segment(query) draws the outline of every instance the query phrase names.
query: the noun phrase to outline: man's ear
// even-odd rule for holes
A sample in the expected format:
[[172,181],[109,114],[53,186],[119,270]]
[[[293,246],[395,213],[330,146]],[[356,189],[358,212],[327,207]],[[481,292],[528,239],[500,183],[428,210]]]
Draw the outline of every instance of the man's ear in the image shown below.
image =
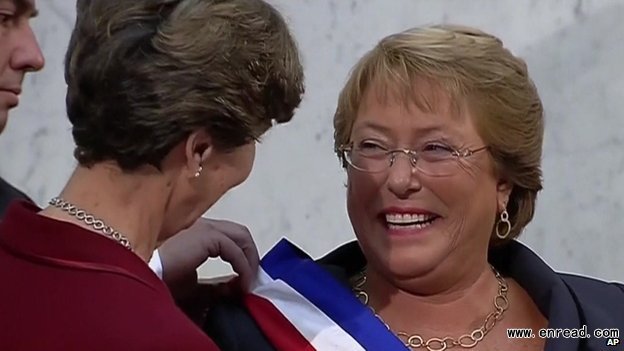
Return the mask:
[[191,133],[186,139],[185,150],[187,169],[191,177],[198,177],[198,173],[200,175],[204,166],[209,160],[214,153],[214,146],[212,138],[205,130],[201,129]]
[[508,181],[504,179],[500,179],[497,185],[497,194],[498,212],[501,212],[506,209],[507,205],[509,202],[510,195],[513,189],[513,185]]

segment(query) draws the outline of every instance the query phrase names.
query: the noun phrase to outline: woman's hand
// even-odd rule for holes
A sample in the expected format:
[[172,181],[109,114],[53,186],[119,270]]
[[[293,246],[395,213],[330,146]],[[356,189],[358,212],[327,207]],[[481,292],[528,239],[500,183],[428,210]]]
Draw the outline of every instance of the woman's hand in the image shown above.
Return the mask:
[[241,290],[247,292],[252,281],[256,276],[259,263],[259,255],[255,244],[248,229],[244,226],[230,221],[200,218],[190,227],[177,234],[163,243],[158,250],[161,259],[163,270],[163,279],[177,299],[186,297],[197,285],[197,268],[208,259],[219,257],[230,264],[239,277],[237,281]]

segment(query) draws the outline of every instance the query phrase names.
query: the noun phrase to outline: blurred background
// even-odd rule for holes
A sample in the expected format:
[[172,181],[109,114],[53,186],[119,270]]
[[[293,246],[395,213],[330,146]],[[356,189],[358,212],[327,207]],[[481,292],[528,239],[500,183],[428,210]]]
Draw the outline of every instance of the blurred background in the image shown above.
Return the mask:
[[[333,152],[332,118],[338,93],[352,65],[383,36],[417,25],[451,23],[475,26],[499,36],[511,51],[525,59],[541,94],[546,110],[546,130],[543,164],[545,190],[539,195],[536,216],[521,238],[555,269],[624,282],[624,207],[624,57],[624,0],[618,0],[319,0],[268,0],[281,10],[291,25],[302,51],[307,79],[305,99],[292,122],[272,129],[258,147],[256,165],[248,181],[231,192],[205,216],[237,221],[250,227],[262,255],[282,237],[287,237],[316,258],[340,244],[354,238],[345,210],[345,176]],[[75,17],[75,0],[37,0],[41,15],[32,22],[47,61],[44,71],[27,76],[19,109],[12,111],[7,129],[0,138],[0,175],[27,193],[41,206],[58,194],[76,163],[72,157],[73,143],[64,107],[63,59]],[[202,266],[200,274],[205,277],[227,273],[229,267],[215,259]]]

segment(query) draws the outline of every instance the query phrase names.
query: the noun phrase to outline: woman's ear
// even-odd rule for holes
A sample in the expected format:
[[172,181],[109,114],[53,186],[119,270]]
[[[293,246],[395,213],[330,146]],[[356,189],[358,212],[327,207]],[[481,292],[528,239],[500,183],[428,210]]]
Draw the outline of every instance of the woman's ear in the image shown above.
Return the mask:
[[509,181],[501,179],[497,185],[497,194],[498,212],[501,212],[506,209],[511,193],[513,189],[513,185]]
[[192,133],[187,137],[185,147],[185,152],[187,168],[188,172],[191,177],[199,177],[206,164],[209,163],[210,159],[214,153],[213,139],[211,137],[204,129],[198,130]]

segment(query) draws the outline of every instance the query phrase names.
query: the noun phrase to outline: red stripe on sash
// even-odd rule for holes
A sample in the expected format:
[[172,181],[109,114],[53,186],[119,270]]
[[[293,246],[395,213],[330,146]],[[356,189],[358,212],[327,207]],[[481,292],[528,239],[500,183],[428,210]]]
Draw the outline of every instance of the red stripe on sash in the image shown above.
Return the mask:
[[245,304],[262,331],[276,349],[282,351],[316,351],[312,345],[305,338],[281,313],[271,302],[259,296],[251,294],[247,294],[244,300]]

